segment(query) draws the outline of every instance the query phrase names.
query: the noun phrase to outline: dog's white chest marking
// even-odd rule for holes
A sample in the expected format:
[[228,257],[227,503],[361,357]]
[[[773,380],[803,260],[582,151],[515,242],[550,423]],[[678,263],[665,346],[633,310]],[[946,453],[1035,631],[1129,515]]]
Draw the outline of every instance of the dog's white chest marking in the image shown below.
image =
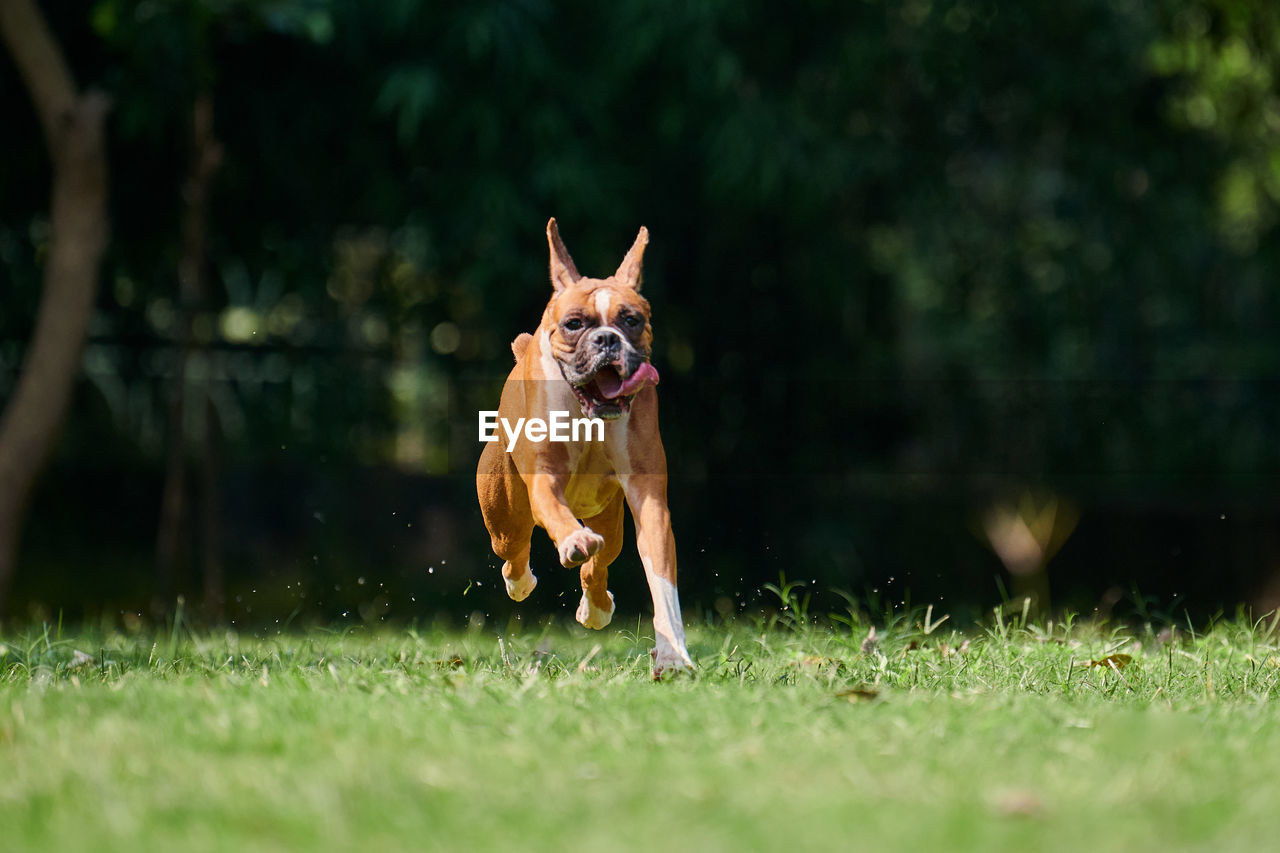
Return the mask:
[[577,401],[567,383],[563,379],[562,371],[552,352],[549,338],[550,332],[544,329],[539,334],[538,342],[539,352],[539,366],[542,377],[544,400],[546,404],[546,410],[540,414],[543,418],[547,417],[550,410],[574,411],[578,409]]
[[[626,413],[620,418],[606,426],[605,446],[614,474],[622,486],[624,492],[626,491],[631,470],[628,445],[628,425],[630,413]],[[610,430],[609,426],[616,427]]]

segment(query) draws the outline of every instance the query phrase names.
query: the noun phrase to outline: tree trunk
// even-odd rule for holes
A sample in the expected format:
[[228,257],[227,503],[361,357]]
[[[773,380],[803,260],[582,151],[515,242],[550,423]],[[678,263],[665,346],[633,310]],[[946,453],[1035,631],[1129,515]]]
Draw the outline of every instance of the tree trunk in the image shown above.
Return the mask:
[[221,622],[225,617],[225,584],[221,550],[222,521],[221,516],[221,427],[212,396],[206,396],[202,479],[203,493],[202,510],[203,514],[202,535],[203,607],[205,618],[212,622]]
[[78,93],[63,56],[33,0],[0,0],[0,33],[32,97],[46,140],[52,165],[51,241],[45,265],[42,295],[33,336],[15,389],[0,418],[0,613],[5,612],[16,566],[20,537],[30,493],[51,452],[70,401],[96,293],[100,263],[107,241],[107,165],[103,131],[110,100],[99,92]]
[[207,91],[197,96],[192,109],[192,159],[183,191],[184,208],[181,253],[178,271],[180,323],[180,348],[170,404],[167,467],[157,538],[157,577],[153,609],[159,616],[172,605],[181,563],[191,557],[190,536],[191,479],[189,469],[188,403],[204,421],[196,445],[203,482],[201,567],[204,574],[205,613],[212,618],[221,617],[223,602],[217,499],[220,468],[217,444],[220,432],[208,387],[209,370],[199,371],[200,379],[190,388],[192,371],[188,370],[192,358],[207,358],[208,341],[194,335],[195,315],[210,310],[211,297],[207,271],[208,207],[211,181],[222,160],[222,147],[213,134],[213,107],[211,95]]
[[184,553],[183,546],[187,499],[187,459],[185,417],[185,405],[187,374],[187,339],[191,322],[190,311],[179,301],[180,325],[183,342],[178,354],[176,369],[170,390],[171,397],[168,414],[166,473],[162,494],[156,544],[156,577],[151,608],[153,617],[162,618],[172,606],[177,587],[178,567]]

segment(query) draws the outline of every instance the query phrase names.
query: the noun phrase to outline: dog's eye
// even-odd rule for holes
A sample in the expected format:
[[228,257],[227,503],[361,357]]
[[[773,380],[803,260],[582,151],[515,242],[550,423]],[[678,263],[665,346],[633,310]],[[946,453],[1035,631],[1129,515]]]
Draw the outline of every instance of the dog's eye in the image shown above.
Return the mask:
[[563,328],[567,331],[576,331],[582,329],[584,324],[582,320],[576,317],[566,320],[563,324]]
[[629,328],[636,328],[642,325],[641,319],[636,315],[628,315],[623,318],[623,323]]

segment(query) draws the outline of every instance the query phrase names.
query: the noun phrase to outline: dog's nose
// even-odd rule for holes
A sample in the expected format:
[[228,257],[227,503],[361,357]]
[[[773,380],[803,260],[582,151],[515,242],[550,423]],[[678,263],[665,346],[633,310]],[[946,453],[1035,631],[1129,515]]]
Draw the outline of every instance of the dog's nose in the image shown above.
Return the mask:
[[591,336],[591,343],[593,347],[602,352],[612,352],[621,350],[622,341],[620,336],[615,330],[606,328],[601,328],[594,331]]

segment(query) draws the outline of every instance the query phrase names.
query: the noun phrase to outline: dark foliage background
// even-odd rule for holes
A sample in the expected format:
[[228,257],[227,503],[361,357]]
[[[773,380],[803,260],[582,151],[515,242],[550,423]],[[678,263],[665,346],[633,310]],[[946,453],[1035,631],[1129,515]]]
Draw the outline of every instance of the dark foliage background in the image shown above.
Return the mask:
[[[230,619],[270,624],[291,618],[412,619],[447,613],[509,618],[472,490],[476,409],[493,406],[514,335],[535,326],[548,293],[544,224],[554,214],[581,269],[601,276],[614,268],[641,223],[652,231],[644,285],[655,310],[663,417],[685,606],[708,613],[761,606],[760,584],[786,577],[853,593],[875,607],[910,600],[971,612],[1023,589],[1060,608],[1189,608],[1198,619],[1241,602],[1269,610],[1280,598],[1280,234],[1280,10],[1261,0],[733,2],[484,0],[451,4],[333,0],[102,0],[44,4],[79,80],[111,92],[112,242],[72,417],[31,511],[14,598],[19,616],[144,617],[155,593],[155,545],[183,323],[193,331],[183,387],[208,395],[217,417],[186,424],[222,435],[215,480]],[[0,400],[9,395],[31,330],[47,236],[47,162],[29,102],[7,58],[0,77]],[[192,104],[209,95],[225,157],[212,182],[207,301],[180,305],[177,278]],[[533,563],[545,585],[521,612],[572,610],[576,584],[538,532]],[[204,553],[194,509],[172,594],[198,595]],[[639,562],[630,546],[615,567],[613,587],[624,610],[648,606]],[[1029,569],[1000,548],[1020,519],[1041,551]]]

